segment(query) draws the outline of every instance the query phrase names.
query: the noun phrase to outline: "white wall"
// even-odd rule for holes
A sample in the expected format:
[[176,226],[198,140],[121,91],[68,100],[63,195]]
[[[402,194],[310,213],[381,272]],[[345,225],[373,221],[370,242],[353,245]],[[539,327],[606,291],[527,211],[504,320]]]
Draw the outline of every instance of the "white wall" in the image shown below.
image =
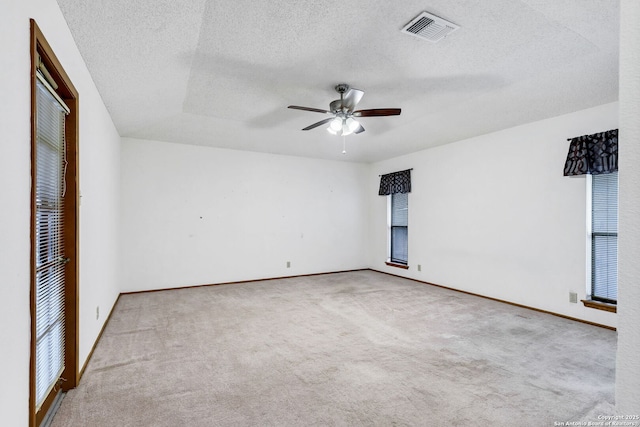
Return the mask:
[[[616,326],[616,315],[569,302],[569,292],[577,292],[580,300],[586,297],[586,185],[584,177],[563,177],[563,168],[569,145],[567,138],[606,130],[618,127],[618,103],[614,103],[485,135],[373,164],[368,187],[371,195],[370,266],[375,269],[611,326]],[[386,228],[386,197],[377,196],[378,175],[412,167],[412,192],[409,197],[409,271],[385,266],[387,241]],[[423,271],[416,271],[419,263]]]
[[[366,240],[368,203],[365,191],[368,165],[293,157],[133,139],[123,139],[122,160],[122,221],[123,291],[130,291],[215,283],[365,268],[367,263],[362,244]],[[291,268],[286,268],[286,261],[291,261]]]
[[640,415],[640,242],[640,28],[637,23],[640,19],[640,3],[636,0],[621,0],[620,86],[620,142],[619,177],[620,183],[619,254],[619,296],[618,311],[620,318],[618,332],[618,345],[616,373],[616,409],[619,415]]
[[[120,139],[105,108],[72,38],[55,0],[9,0],[0,3],[0,82],[3,101],[0,105],[0,173],[2,209],[0,216],[0,338],[2,345],[0,360],[3,367],[3,385],[0,389],[0,425],[23,426],[28,424],[30,319],[30,92],[29,18],[34,17],[80,94],[80,182],[83,198],[80,214],[80,363],[83,364],[118,293],[118,264],[117,225]],[[95,308],[99,304],[104,314],[98,321],[95,317]]]

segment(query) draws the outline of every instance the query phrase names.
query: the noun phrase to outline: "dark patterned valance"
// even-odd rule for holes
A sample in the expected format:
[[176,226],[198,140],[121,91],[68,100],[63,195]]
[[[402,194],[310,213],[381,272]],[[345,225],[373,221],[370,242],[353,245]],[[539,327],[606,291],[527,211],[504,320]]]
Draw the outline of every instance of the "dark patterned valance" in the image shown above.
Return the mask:
[[564,169],[564,175],[568,176],[588,174],[606,174],[618,171],[618,129],[613,129],[608,131],[594,134],[581,136],[571,139],[569,150]]
[[411,169],[407,170],[381,175],[379,193],[379,195],[388,195],[398,193],[407,193],[411,192]]

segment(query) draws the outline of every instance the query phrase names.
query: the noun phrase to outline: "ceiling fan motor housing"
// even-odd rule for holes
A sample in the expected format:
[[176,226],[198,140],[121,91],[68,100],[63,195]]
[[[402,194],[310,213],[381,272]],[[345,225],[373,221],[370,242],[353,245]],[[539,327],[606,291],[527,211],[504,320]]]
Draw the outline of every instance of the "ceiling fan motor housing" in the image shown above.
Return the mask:
[[335,100],[330,103],[330,111],[335,114],[338,114],[343,112],[343,101],[340,99],[336,100]]

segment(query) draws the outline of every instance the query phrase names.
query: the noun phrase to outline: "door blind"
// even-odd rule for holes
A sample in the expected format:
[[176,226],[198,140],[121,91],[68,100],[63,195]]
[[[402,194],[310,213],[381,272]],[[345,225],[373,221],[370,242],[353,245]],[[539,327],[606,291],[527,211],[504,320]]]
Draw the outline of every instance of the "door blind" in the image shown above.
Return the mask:
[[36,406],[38,410],[45,398],[56,384],[64,369],[64,279],[65,259],[62,236],[65,157],[64,127],[65,121],[65,110],[40,80],[37,80],[36,100],[37,104],[36,122],[35,240],[36,286],[35,310],[36,324]]
[[618,208],[618,173],[592,175],[592,292],[591,299],[613,303],[617,302],[617,266]]

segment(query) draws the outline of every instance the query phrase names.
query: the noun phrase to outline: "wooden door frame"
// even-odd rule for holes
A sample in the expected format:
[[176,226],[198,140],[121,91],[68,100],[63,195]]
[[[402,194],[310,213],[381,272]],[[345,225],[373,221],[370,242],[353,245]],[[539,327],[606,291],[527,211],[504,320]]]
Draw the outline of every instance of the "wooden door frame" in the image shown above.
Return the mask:
[[67,163],[64,203],[63,238],[65,256],[70,259],[65,268],[65,369],[62,374],[63,381],[60,388],[64,391],[76,387],[79,380],[79,311],[78,307],[79,269],[79,157],[78,153],[79,133],[79,114],[78,93],[35,21],[31,18],[30,23],[31,82],[31,227],[30,235],[31,243],[31,296],[30,300],[31,310],[30,378],[29,393],[29,425],[33,427],[38,426],[52,403],[56,393],[51,393],[51,398],[44,402],[39,412],[36,411],[35,380],[36,324],[35,314],[36,292],[36,260],[35,256],[36,240],[36,157],[37,153],[36,138],[36,71],[38,63],[38,54],[58,86],[57,93],[65,102],[71,111],[65,120],[66,157]]

